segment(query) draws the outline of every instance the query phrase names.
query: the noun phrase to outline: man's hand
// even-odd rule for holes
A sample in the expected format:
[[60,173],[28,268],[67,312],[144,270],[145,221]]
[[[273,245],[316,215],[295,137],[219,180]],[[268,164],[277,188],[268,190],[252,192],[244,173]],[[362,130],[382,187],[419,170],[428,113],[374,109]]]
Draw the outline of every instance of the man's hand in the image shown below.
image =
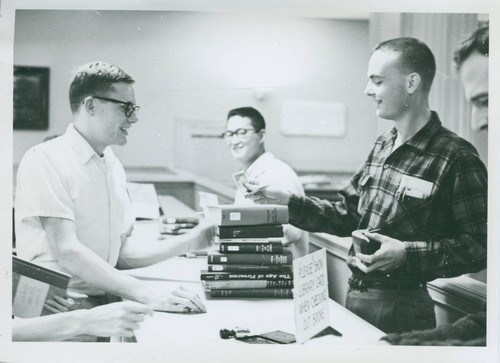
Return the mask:
[[188,236],[192,236],[192,241],[189,247],[190,250],[197,250],[206,248],[211,245],[213,240],[216,233],[216,226],[204,220],[201,220],[199,224],[191,230],[184,235]]
[[377,241],[381,243],[380,249],[371,255],[356,253],[355,257],[359,260],[354,259],[355,264],[362,272],[367,273],[371,272],[375,270],[388,271],[392,270],[401,266],[405,263],[406,259],[405,245],[402,241],[383,235],[376,233],[365,232],[364,234],[371,240]]
[[197,294],[185,289],[181,286],[180,288],[171,292],[164,293],[154,292],[150,298],[150,305],[153,309],[158,311],[177,312],[183,313],[194,312],[202,313],[206,312],[206,308]]
[[47,300],[44,306],[45,309],[50,312],[54,314],[66,312],[71,311],[75,304],[72,298],[65,298],[54,294],[53,299],[52,299]]
[[260,204],[271,204],[288,205],[291,196],[290,192],[274,188],[270,186],[261,189],[261,190],[256,191],[261,187],[257,184],[250,182],[246,182],[245,187],[250,191],[247,198],[252,199],[255,203]]
[[103,305],[87,310],[81,310],[82,318],[82,323],[85,334],[104,337],[117,336],[132,337],[134,330],[139,328],[139,323],[143,321],[145,314],[152,314],[151,308],[143,304],[131,301],[122,302]]

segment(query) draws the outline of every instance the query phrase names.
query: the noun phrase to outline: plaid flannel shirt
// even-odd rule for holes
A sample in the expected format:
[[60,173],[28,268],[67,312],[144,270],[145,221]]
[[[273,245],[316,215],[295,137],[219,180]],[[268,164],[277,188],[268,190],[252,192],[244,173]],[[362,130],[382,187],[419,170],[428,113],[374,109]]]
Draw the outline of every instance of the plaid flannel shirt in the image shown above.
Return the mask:
[[[451,277],[466,273],[478,271],[486,267],[487,245],[487,172],[475,149],[471,144],[442,126],[437,114],[433,111],[430,121],[410,139],[392,152],[397,133],[395,128],[378,138],[366,162],[352,178],[349,185],[340,192],[344,201],[333,203],[313,197],[292,196],[289,203],[290,223],[306,230],[348,236],[356,229],[382,229],[379,233],[403,241],[406,249],[406,265],[388,272],[375,271],[366,276],[356,268],[351,267],[355,276],[373,279],[397,279],[401,282],[426,282],[442,277]],[[400,182],[403,174],[433,183],[432,192],[425,198],[405,196],[401,193]],[[350,255],[354,252],[351,246]]]

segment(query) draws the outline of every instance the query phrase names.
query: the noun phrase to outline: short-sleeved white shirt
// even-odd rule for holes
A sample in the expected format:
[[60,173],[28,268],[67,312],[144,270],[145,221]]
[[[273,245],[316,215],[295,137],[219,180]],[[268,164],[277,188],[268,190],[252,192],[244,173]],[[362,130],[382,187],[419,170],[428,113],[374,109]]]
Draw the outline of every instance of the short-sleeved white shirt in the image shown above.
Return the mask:
[[[126,188],[126,176],[123,167],[109,147],[104,150],[102,158],[98,155],[91,146],[71,124],[64,135],[33,147],[26,152],[18,168],[15,207],[16,244],[18,256],[49,268],[66,272],[58,263],[57,258],[49,246],[46,235],[42,227],[40,217],[55,217],[75,221],[77,236],[80,242],[106,261],[112,266],[116,266],[121,246],[121,236],[134,221],[130,211],[130,203]],[[76,278],[71,278],[70,289],[91,295],[99,295],[103,292]]]
[[[278,159],[270,152],[265,152],[250,165],[246,172],[247,179],[256,181],[261,185],[267,185],[275,187],[279,189],[289,191],[295,194],[304,195],[304,190],[297,175],[289,165]],[[301,257],[308,253],[308,232],[302,231],[300,239],[295,241],[290,245],[294,258]],[[236,192],[234,203],[238,205],[250,205],[254,204],[253,200],[244,197],[244,194],[238,189]],[[285,234],[290,226],[285,226]]]

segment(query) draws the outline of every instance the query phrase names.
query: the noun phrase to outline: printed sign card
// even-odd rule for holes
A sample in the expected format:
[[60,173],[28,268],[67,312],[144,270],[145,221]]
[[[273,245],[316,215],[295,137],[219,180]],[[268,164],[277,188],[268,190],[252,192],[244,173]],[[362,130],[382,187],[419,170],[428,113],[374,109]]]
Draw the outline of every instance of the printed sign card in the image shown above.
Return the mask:
[[293,261],[294,289],[295,320],[296,332],[296,339],[298,343],[303,343],[330,325],[330,321],[326,256],[326,250],[322,249]]

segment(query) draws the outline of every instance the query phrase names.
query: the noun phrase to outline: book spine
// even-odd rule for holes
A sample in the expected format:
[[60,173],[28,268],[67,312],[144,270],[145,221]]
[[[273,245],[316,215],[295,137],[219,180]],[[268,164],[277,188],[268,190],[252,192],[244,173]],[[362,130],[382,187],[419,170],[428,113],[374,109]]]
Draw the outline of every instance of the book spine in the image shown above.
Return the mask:
[[293,280],[218,280],[216,281],[205,281],[204,283],[206,289],[244,289],[281,288],[293,288]]
[[214,272],[202,271],[199,278],[203,281],[232,280],[290,280],[294,277],[292,272],[278,272],[256,273],[248,273]]
[[223,297],[246,298],[293,298],[293,293],[291,288],[269,288],[264,289],[230,289],[210,290],[210,297]]
[[230,238],[220,239],[219,237],[218,242],[221,243],[269,243],[276,242],[281,243],[283,238],[279,237],[271,237],[269,238]]
[[62,273],[39,266],[35,264],[18,258],[13,256],[13,261],[12,259],[13,267],[13,273],[15,273],[58,287],[64,290],[66,289],[68,285],[70,280],[70,276]]
[[219,226],[219,238],[223,239],[228,238],[257,238],[280,237],[284,237],[282,225],[253,225],[251,226]]
[[219,245],[219,252],[224,253],[272,253],[281,254],[283,251],[283,244],[274,242],[268,243],[257,243],[249,242],[235,243],[221,242]]
[[282,254],[253,254],[247,253],[249,254],[212,254],[208,255],[208,263],[213,264],[246,264],[269,265],[292,265],[292,253]]
[[252,272],[253,273],[261,273],[266,272],[264,273],[275,272],[291,272],[291,265],[250,265],[246,264],[230,265],[214,264],[210,264],[212,265],[208,265],[208,272],[233,272],[237,273],[241,272],[248,273]]
[[220,215],[216,220],[216,224],[223,226],[236,226],[259,225],[266,225],[287,224],[289,216],[287,206],[275,205],[261,205],[249,207],[239,207],[231,205],[220,208],[218,212]]

